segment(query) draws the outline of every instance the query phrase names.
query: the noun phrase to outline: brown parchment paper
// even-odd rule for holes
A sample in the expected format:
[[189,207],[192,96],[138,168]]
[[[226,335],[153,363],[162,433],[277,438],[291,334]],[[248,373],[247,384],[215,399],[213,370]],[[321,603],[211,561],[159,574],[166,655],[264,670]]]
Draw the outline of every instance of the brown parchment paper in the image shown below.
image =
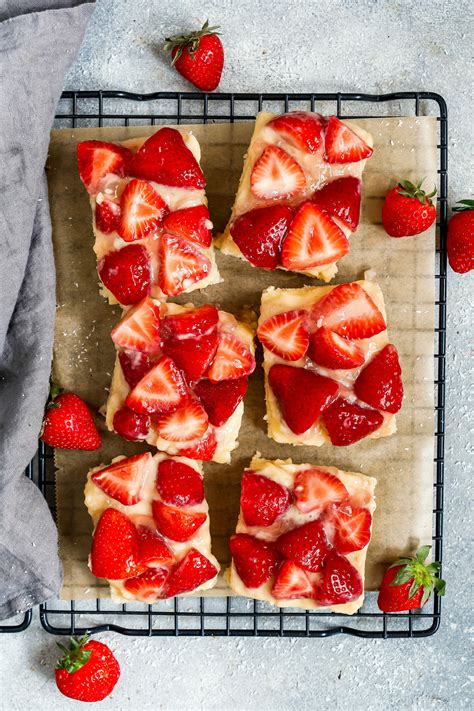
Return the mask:
[[[229,560],[227,541],[237,521],[241,472],[257,450],[266,458],[292,458],[294,462],[328,464],[374,476],[378,479],[373,536],[367,559],[366,589],[377,589],[384,563],[431,540],[432,520],[433,436],[434,227],[422,236],[394,239],[387,237],[380,223],[383,197],[399,178],[420,179],[426,176],[426,186],[436,185],[437,125],[433,117],[357,120],[374,137],[375,151],[367,163],[363,179],[362,219],[357,235],[350,237],[351,251],[340,263],[336,283],[362,278],[366,269],[374,269],[387,306],[389,336],[399,350],[406,395],[403,406],[397,417],[398,432],[391,437],[362,442],[343,449],[328,444],[318,448],[276,444],[266,436],[263,372],[259,364],[250,381],[238,449],[233,453],[231,466],[204,462],[206,495],[209,501],[213,550],[225,569]],[[77,141],[89,139],[120,140],[153,133],[156,128],[137,126],[93,129],[56,130],[52,132],[48,172],[57,278],[57,312],[53,370],[54,378],[62,387],[74,390],[98,410],[105,402],[115,356],[109,332],[120,316],[120,307],[111,307],[99,296],[89,200],[77,174],[75,155]],[[56,451],[56,491],[60,549],[65,574],[62,595],[66,600],[108,596],[108,586],[91,575],[86,564],[93,528],[82,499],[87,470],[120,454],[128,455],[148,447],[127,443],[105,430],[101,416],[97,417],[105,441],[98,452]],[[242,160],[252,132],[252,123],[188,125],[200,142],[211,216],[218,231],[224,229],[242,168]],[[212,303],[233,313],[250,304],[258,313],[261,291],[270,285],[287,288],[320,283],[303,276],[279,271],[265,272],[237,259],[216,253],[223,283],[175,300],[179,302]],[[208,595],[227,592],[223,579]]]

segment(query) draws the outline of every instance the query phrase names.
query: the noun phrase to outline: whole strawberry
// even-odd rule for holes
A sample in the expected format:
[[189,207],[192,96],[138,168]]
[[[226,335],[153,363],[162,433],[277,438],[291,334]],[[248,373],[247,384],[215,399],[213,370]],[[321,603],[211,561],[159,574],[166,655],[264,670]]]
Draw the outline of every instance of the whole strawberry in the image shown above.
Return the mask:
[[95,424],[91,413],[85,402],[76,394],[69,392],[61,392],[54,386],[51,390],[51,401],[48,403],[40,437],[47,444],[56,448],[90,450],[98,449],[101,445],[101,438]]
[[59,648],[64,652],[64,656],[57,663],[55,674],[57,687],[62,694],[70,698],[85,702],[94,702],[103,700],[112,692],[120,676],[120,667],[117,660],[107,645],[91,639],[86,635],[81,638],[71,637],[69,648],[58,643]]
[[449,262],[452,269],[458,273],[466,273],[470,271],[474,268],[474,200],[465,199],[458,202],[457,206],[453,207],[453,211],[457,213],[451,219],[448,226],[447,249]]
[[436,189],[427,195],[421,187],[423,180],[416,185],[406,180],[401,180],[398,186],[388,191],[382,210],[382,223],[388,235],[394,237],[412,236],[423,232],[431,226],[436,218],[436,208],[433,204],[431,198],[436,194]]
[[216,89],[220,81],[224,63],[224,52],[222,43],[216,32],[218,26],[210,27],[207,20],[201,29],[188,34],[166,39],[165,50],[171,51],[172,63],[180,74],[202,91],[210,92]]
[[440,568],[440,564],[435,561],[426,566],[425,561],[431,549],[431,545],[425,545],[418,550],[415,557],[399,558],[386,570],[381,583],[378,599],[378,607],[385,612],[398,612],[413,609],[417,609],[425,605],[434,588],[440,596],[445,595],[445,581],[436,576]]

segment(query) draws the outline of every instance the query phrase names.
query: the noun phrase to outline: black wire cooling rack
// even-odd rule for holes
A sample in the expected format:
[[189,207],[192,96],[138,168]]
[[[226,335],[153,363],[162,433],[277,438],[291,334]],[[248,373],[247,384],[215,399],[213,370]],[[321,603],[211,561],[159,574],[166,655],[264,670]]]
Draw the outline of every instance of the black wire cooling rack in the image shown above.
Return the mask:
[[[197,123],[251,121],[262,110],[281,112],[293,109],[315,110],[328,114],[334,113],[343,118],[436,115],[439,125],[438,151],[439,155],[438,232],[436,263],[436,296],[437,326],[435,330],[435,396],[436,422],[434,464],[433,545],[435,560],[442,561],[445,396],[446,310],[447,150],[447,106],[441,95],[425,92],[409,92],[380,95],[356,94],[213,94],[163,92],[143,95],[117,91],[66,91],[62,96],[56,117],[56,128],[90,127],[108,125],[157,125],[165,123]],[[53,634],[77,634],[112,630],[126,635],[159,636],[326,637],[341,633],[368,638],[413,638],[431,636],[440,627],[441,601],[436,592],[424,610],[389,615],[381,613],[376,606],[375,594],[369,592],[362,611],[349,618],[339,614],[280,609],[258,601],[229,597],[197,598],[184,597],[149,606],[142,603],[117,604],[107,600],[72,602],[57,601],[40,606],[40,618],[44,629]],[[54,469],[51,454],[41,444],[38,456],[38,473],[40,487],[54,507]]]

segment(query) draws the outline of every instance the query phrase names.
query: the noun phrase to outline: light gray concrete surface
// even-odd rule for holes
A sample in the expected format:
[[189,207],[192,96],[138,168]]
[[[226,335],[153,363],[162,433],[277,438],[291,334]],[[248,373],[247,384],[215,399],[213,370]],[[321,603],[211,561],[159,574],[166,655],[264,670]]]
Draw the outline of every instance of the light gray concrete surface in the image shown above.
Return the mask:
[[[112,634],[102,636],[115,649],[122,666],[122,678],[113,696],[101,705],[102,709],[266,710],[341,709],[466,709],[474,706],[469,684],[472,680],[472,588],[469,582],[472,532],[471,500],[472,430],[472,311],[473,275],[460,277],[449,273],[446,470],[444,575],[448,583],[441,629],[434,637],[419,641],[367,641],[344,637],[321,640],[131,639]],[[161,49],[163,38],[206,19],[221,26],[226,55],[221,91],[364,91],[429,90],[441,93],[448,102],[450,118],[450,201],[469,196],[474,184],[472,162],[472,82],[473,8],[471,1],[430,0],[429,4],[399,0],[328,0],[317,2],[293,0],[206,0],[100,0],[80,54],[65,84],[68,89],[126,89],[131,91],[190,90],[190,86],[168,66]],[[42,631],[37,618],[27,633],[0,637],[0,710],[44,708],[65,710],[79,706],[59,696],[55,689],[52,670],[56,652],[53,638]]]

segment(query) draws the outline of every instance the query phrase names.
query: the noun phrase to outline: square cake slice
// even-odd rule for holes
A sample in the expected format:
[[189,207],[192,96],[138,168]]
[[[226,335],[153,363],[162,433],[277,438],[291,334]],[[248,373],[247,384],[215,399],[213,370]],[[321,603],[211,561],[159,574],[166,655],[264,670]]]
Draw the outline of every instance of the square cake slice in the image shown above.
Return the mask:
[[239,321],[232,315],[209,304],[199,307],[189,304],[182,306],[147,298],[128,310],[111,334],[118,351],[106,409],[107,426],[129,441],[143,440],[170,454],[223,463],[230,462],[232,450],[238,446],[237,439],[244,409],[243,399],[247,390],[248,378],[255,368],[252,315],[248,314],[248,322]]
[[127,458],[122,456],[114,458],[110,465],[96,467],[88,473],[85,489],[85,503],[94,525],[94,531],[89,566],[94,576],[108,580],[112,599],[118,602],[141,601],[150,604],[158,600],[213,587],[217,579],[219,564],[211,552],[208,506],[204,496],[202,468],[200,463],[181,457],[173,458],[161,453],[142,453]]
[[375,479],[362,474],[342,471],[334,467],[309,464],[293,464],[291,460],[265,460],[256,455],[243,473],[239,517],[235,534],[230,541],[232,563],[228,575],[231,589],[237,594],[265,601],[281,607],[296,607],[311,610],[323,609],[348,614],[354,614],[363,604],[366,555],[371,536],[372,520],[375,508]]
[[388,339],[384,301],[380,287],[373,281],[364,280],[340,285],[291,289],[276,289],[271,287],[262,293],[261,310],[257,334],[263,345],[268,436],[280,443],[320,446],[328,441],[337,446],[349,445],[367,437],[376,438],[390,435],[396,431],[395,413],[402,407],[403,387],[397,351]]
[[349,252],[348,236],[357,229],[360,217],[361,179],[367,158],[372,154],[373,138],[363,129],[352,121],[340,121],[336,116],[324,117],[317,113],[297,111],[281,115],[261,112],[257,117],[254,131],[245,159],[239,186],[229,222],[218,244],[223,253],[241,257],[254,266],[269,269],[277,268],[303,273],[329,282],[337,272],[336,262]]
[[220,281],[212,245],[212,224],[210,220],[205,192],[205,179],[200,167],[200,145],[191,132],[180,128],[163,127],[150,137],[133,139],[117,144],[91,140],[80,143],[77,152],[80,177],[88,191],[92,210],[98,273],[102,283],[102,291],[111,304],[132,305],[148,295],[158,298],[164,298],[199,289]]

